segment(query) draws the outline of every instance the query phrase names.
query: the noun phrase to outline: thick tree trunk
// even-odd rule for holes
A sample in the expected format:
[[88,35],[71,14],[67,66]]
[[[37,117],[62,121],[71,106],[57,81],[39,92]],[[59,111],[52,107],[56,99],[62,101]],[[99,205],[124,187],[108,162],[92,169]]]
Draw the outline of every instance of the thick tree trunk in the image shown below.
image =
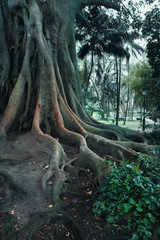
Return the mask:
[[[22,231],[25,223],[28,229],[28,239],[32,238],[33,233],[43,224],[51,221],[58,216],[73,223],[61,209],[62,202],[60,198],[62,192],[66,190],[65,183],[69,178],[69,173],[73,167],[73,163],[77,165],[77,170],[81,167],[92,169],[96,182],[104,178],[108,173],[110,169],[104,160],[98,154],[111,156],[118,159],[129,158],[134,155],[134,150],[138,151],[147,152],[149,148],[143,143],[149,142],[142,134],[124,130],[115,126],[106,126],[98,123],[86,114],[81,105],[81,97],[80,84],[78,76],[74,34],[74,19],[77,12],[87,4],[101,4],[107,7],[118,9],[118,6],[107,0],[51,0],[18,0],[14,1],[8,0],[8,7],[1,6],[0,33],[0,44],[1,48],[0,57],[1,74],[0,83],[4,89],[1,94],[8,93],[8,102],[3,115],[0,126],[0,178],[4,184],[4,195],[0,202],[0,208],[8,212],[13,212],[19,227],[21,231],[10,231],[6,239],[18,239],[18,234]],[[63,148],[63,141],[77,145],[78,151],[76,158],[68,159]],[[10,33],[5,26],[7,19],[5,15],[11,19],[14,42],[8,37]],[[48,185],[52,181],[50,199],[53,209],[49,212],[47,196]],[[79,228],[72,224],[79,233],[79,239],[83,239]],[[4,227],[1,234],[8,234]],[[17,130],[17,137],[13,136]],[[22,217],[24,221],[20,222]],[[128,139],[132,140],[131,144]]]

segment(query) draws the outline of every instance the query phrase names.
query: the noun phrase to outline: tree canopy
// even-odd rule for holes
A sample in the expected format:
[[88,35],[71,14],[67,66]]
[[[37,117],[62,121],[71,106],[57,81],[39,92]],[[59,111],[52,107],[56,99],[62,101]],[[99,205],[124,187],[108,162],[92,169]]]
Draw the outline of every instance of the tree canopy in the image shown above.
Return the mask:
[[153,8],[153,10],[146,13],[146,16],[143,25],[143,36],[146,37],[147,43],[147,54],[149,61],[149,62],[153,69],[153,77],[158,78],[160,78],[160,37],[159,30],[160,32],[160,9],[157,5],[157,7]]

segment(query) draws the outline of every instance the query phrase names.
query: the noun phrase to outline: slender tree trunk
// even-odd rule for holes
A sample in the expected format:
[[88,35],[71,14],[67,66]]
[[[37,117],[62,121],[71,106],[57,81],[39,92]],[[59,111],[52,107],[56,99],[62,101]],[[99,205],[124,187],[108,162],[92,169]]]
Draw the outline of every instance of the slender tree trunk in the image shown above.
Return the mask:
[[128,112],[130,97],[129,92],[130,94],[130,90],[129,75],[130,68],[129,63],[129,58],[127,58],[127,65],[128,79],[127,94],[127,102],[125,116],[124,123],[123,123],[125,126],[127,117]]
[[106,118],[105,117],[106,109],[107,109],[106,102],[106,96],[107,98],[106,93],[106,85],[107,77],[105,76],[106,72],[106,71],[102,74],[102,78],[101,76],[102,80],[101,87],[101,96],[100,101],[101,109],[103,110],[102,119]]
[[131,100],[132,100],[131,109],[131,120],[133,120],[134,112],[134,106],[135,108],[134,103],[134,99],[132,95]]
[[119,65],[118,62],[117,56],[115,60],[116,64],[116,78],[117,94],[117,99],[116,114],[116,124],[118,127],[119,116],[120,100],[120,95],[121,79],[121,57],[119,60]]

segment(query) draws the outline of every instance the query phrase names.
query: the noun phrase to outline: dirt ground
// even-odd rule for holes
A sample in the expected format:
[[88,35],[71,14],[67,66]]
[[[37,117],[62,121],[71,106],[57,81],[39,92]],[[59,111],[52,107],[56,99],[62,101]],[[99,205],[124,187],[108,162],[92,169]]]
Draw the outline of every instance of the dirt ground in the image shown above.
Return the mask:
[[[15,139],[11,139],[11,143],[8,147],[8,152],[1,151],[0,160],[1,158],[1,171],[7,171],[12,179],[12,185],[15,179],[19,185],[16,187],[22,189],[22,194],[18,195],[12,190],[13,195],[11,199],[9,199],[9,204],[5,205],[5,208],[0,206],[0,240],[23,240],[27,239],[29,229],[28,231],[24,229],[23,233],[18,233],[19,229],[22,229],[29,220],[30,216],[37,211],[47,212],[51,212],[54,207],[52,200],[48,194],[47,198],[42,192],[40,188],[40,178],[47,167],[47,155],[45,151],[41,149],[40,145],[34,142],[34,139],[27,135],[22,135]],[[126,240],[130,238],[122,232],[120,226],[116,225],[107,227],[105,218],[95,216],[92,211],[93,203],[96,196],[96,187],[93,180],[94,177],[92,173],[89,169],[82,169],[79,173],[75,165],[70,172],[70,181],[66,182],[66,192],[60,196],[63,203],[62,210],[72,218],[75,226],[79,226],[81,234],[81,239],[86,240]],[[41,224],[41,220],[39,217],[39,223],[40,229],[36,230],[31,240],[68,240],[77,239],[77,232],[73,231],[74,227],[69,225],[71,223],[64,222],[63,219],[54,219],[54,221],[45,224]],[[69,145],[66,143],[60,143],[62,144],[68,158],[74,158],[78,153],[78,149],[74,146]],[[8,183],[0,184],[0,201],[3,201],[4,192]],[[8,237],[8,233],[14,230],[18,231],[16,237]],[[48,192],[53,182],[52,181],[48,183]],[[24,152],[24,140],[27,147]]]
[[[74,218],[75,223],[79,224],[82,229],[85,236],[84,239],[87,240],[127,240],[128,236],[123,233],[118,225],[107,227],[106,223],[105,218],[96,217],[92,212],[93,203],[96,196],[95,192],[96,192],[95,188],[92,181],[92,173],[88,170],[82,170],[77,178],[73,172],[71,182],[68,186],[68,191],[69,195],[66,194],[62,196],[62,199],[65,203],[66,207],[64,207],[68,214]],[[32,238],[34,240],[39,240],[43,239],[48,240],[69,240],[76,239],[76,237],[71,229],[63,224],[63,223],[59,221],[52,224],[46,225],[41,228]]]

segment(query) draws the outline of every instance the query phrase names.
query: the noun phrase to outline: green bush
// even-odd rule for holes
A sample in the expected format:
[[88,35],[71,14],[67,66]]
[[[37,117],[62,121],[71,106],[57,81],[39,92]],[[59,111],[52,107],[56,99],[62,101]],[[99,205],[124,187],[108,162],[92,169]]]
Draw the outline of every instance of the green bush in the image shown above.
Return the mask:
[[151,133],[151,137],[154,144],[159,145],[160,145],[160,131],[159,130],[155,130]]
[[127,229],[128,232],[132,233],[132,240],[140,239],[144,240],[151,239],[152,235],[152,231],[160,215],[160,165],[158,159],[152,160],[146,155],[138,154],[136,163],[129,163],[124,161],[118,165],[112,162],[112,170],[110,174],[102,184],[99,191],[97,200],[94,203],[93,208],[93,212],[97,215],[104,215],[106,219],[109,224],[115,223],[120,220],[123,219],[127,220],[125,226],[121,226],[122,228]]

